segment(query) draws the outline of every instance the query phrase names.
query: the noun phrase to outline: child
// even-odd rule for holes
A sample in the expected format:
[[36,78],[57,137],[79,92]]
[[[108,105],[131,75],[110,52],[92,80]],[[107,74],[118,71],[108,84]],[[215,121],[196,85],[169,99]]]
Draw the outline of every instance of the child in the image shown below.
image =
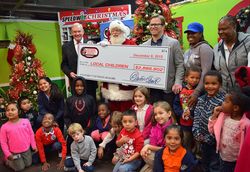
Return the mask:
[[20,115],[21,118],[26,118],[30,121],[32,128],[34,132],[37,130],[37,124],[36,119],[37,121],[37,115],[38,115],[36,111],[32,108],[32,104],[28,97],[24,96],[21,96],[18,100],[18,105],[19,107],[21,112]]
[[[73,81],[73,88],[76,90],[72,92],[75,93],[70,97],[66,99],[65,110],[64,116],[66,127],[68,128],[71,123],[79,123],[82,127],[85,133],[89,135],[91,133],[96,117],[96,105],[94,99],[91,95],[86,94],[86,83],[84,78],[82,77],[76,77]],[[73,141],[73,139],[69,136],[67,139],[67,145],[68,151],[70,150],[70,146]],[[70,152],[67,153],[70,154]]]
[[61,131],[64,132],[64,121],[63,117],[64,111],[64,98],[56,84],[52,83],[52,81],[47,77],[43,77],[39,79],[38,84],[40,91],[38,95],[38,106],[39,110],[38,123],[41,123],[44,115],[47,113],[50,113],[54,115],[55,119],[55,120],[58,124]]
[[189,152],[182,146],[183,136],[183,132],[180,126],[174,124],[165,129],[164,135],[166,144],[166,147],[162,148],[155,153],[154,169],[152,170],[155,172],[173,171],[188,172],[192,171],[192,168],[198,163],[194,159],[193,155]]
[[[118,111],[114,111],[112,114],[111,119],[111,125],[112,127],[107,135],[99,145],[98,152],[98,158],[101,159],[102,159],[104,154],[104,150],[106,146],[106,145],[110,147],[110,149],[107,149],[106,153],[112,153],[113,155],[114,151],[112,149],[113,146],[116,148],[116,145],[113,145],[112,144],[111,140],[116,140],[116,138],[119,134],[122,128],[122,113]],[[110,143],[109,144],[109,145],[106,144]]]
[[94,131],[92,131],[91,136],[95,142],[99,142],[103,140],[107,135],[109,130],[110,130],[111,126],[110,125],[110,112],[107,104],[105,103],[100,103],[98,106],[98,116],[95,122]]
[[117,139],[116,143],[118,147],[117,151],[114,156],[112,162],[116,162],[116,164],[113,170],[113,172],[126,171],[136,171],[141,165],[140,152],[143,146],[144,140],[142,135],[138,128],[135,126],[137,125],[136,112],[133,110],[128,110],[124,112],[123,111],[122,122],[124,128],[121,130],[120,134]]
[[245,112],[250,111],[249,101],[250,103],[250,97],[249,97],[242,93],[238,90],[234,90],[227,94],[226,95],[225,99],[221,106],[216,107],[213,114],[210,118],[208,125],[209,132],[215,135],[216,141],[216,147],[217,153],[219,150],[220,156],[220,171],[233,172],[235,167],[236,161],[237,159],[244,140],[247,128],[250,126],[250,120],[245,116]]
[[204,95],[199,97],[198,100],[196,107],[194,111],[194,121],[192,130],[195,141],[199,142],[201,146],[202,160],[202,165],[206,172],[207,171],[219,171],[219,157],[217,153],[216,152],[215,144],[216,144],[214,136],[209,133],[208,128],[208,120],[211,115],[214,108],[221,105],[224,99],[225,95],[225,93],[221,91],[220,90],[222,83],[222,78],[219,72],[215,71],[208,71],[204,76],[204,88],[206,92]]
[[65,114],[64,119],[65,117],[65,123],[68,128],[71,123],[79,123],[82,127],[86,133],[84,134],[90,134],[94,124],[94,122],[96,118],[96,104],[93,97],[90,95],[86,94],[86,83],[84,78],[82,77],[76,77],[73,82],[74,90],[75,88],[74,94],[66,100]]
[[165,146],[164,132],[167,127],[174,123],[174,119],[173,114],[171,107],[167,102],[163,101],[159,101],[159,102],[154,103],[154,114],[152,120],[152,126],[153,124],[149,138],[150,142],[151,143],[144,146],[141,152],[141,155],[143,159],[146,163],[142,169],[141,172],[148,171],[152,171],[155,152],[159,150],[163,147]]
[[18,108],[17,103],[13,102],[12,102],[7,105],[6,110],[6,115],[9,121],[2,125],[0,134],[1,146],[3,151],[6,158],[7,159],[6,164],[16,171],[20,171],[29,166],[32,164],[32,156],[30,148],[30,145],[35,153],[37,150],[33,131],[30,122],[26,119],[19,118],[18,113]]
[[184,147],[190,151],[191,150],[193,137],[192,135],[193,115],[193,108],[188,106],[188,102],[190,97],[194,92],[194,90],[198,84],[200,79],[201,73],[201,69],[194,66],[191,67],[187,68],[187,69],[185,73],[185,79],[186,85],[183,85],[183,87],[180,93],[176,95],[174,101],[173,105],[173,109],[175,113],[179,118],[179,122],[183,130],[184,135],[183,142]]
[[149,137],[150,131],[152,127],[151,122],[153,107],[152,105],[148,104],[147,104],[149,97],[149,90],[145,87],[141,87],[141,86],[134,89],[133,98],[135,105],[132,106],[132,109],[136,111],[137,119],[140,132],[142,132],[142,133],[144,140],[144,144],[150,143],[149,142]]
[[68,133],[73,139],[74,140],[71,145],[71,152],[72,158],[70,158],[66,159],[65,164],[65,171],[67,171],[67,169],[72,169],[72,167],[76,167],[77,171],[80,172],[92,172],[94,171],[93,162],[95,161],[96,155],[96,148],[95,144],[93,140],[90,136],[84,135],[84,131],[80,124],[76,123],[74,123],[70,125],[68,129]]
[[42,127],[39,128],[36,133],[35,137],[37,145],[41,163],[43,164],[42,166],[42,170],[45,171],[46,171],[50,168],[50,164],[48,163],[46,159],[45,152],[58,151],[62,151],[62,158],[59,164],[58,165],[58,169],[62,169],[64,165],[64,161],[66,157],[67,148],[66,147],[66,142],[61,131],[58,127],[55,127],[53,126],[55,122],[54,120],[54,116],[52,114],[48,113],[44,115],[42,122]]

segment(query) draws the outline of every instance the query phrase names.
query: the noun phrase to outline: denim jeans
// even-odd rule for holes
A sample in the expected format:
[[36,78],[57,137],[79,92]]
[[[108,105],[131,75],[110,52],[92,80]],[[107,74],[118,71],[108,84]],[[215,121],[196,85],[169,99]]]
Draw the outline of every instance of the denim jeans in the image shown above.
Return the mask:
[[[74,162],[72,158],[67,158],[64,163],[64,164],[66,168],[66,169],[70,169],[72,170],[64,170],[66,171],[70,171],[75,172],[79,171],[75,168],[72,167],[75,167]],[[86,161],[81,159],[80,161],[82,169],[87,172],[93,172],[94,170],[94,169],[93,165],[89,166],[84,166],[82,165],[88,161]]]
[[[51,152],[57,151],[60,152],[62,148],[61,143],[57,141],[49,145],[45,145],[44,147],[44,151],[46,155],[47,154]],[[40,161],[39,155],[40,154],[36,153],[32,155],[32,163],[34,164],[38,164]]]
[[141,159],[138,159],[131,161],[124,164],[123,165],[121,161],[118,161],[113,170],[113,172],[136,172],[136,171],[141,165],[142,161]]
[[202,165],[205,171],[206,172],[220,172],[220,165],[219,154],[216,153],[216,145],[214,144],[215,145],[210,145],[206,143],[202,143],[201,146],[202,158],[201,163],[202,161]]
[[234,171],[236,164],[236,160],[235,162],[231,162],[223,161],[221,158],[220,160],[220,172],[234,172]]

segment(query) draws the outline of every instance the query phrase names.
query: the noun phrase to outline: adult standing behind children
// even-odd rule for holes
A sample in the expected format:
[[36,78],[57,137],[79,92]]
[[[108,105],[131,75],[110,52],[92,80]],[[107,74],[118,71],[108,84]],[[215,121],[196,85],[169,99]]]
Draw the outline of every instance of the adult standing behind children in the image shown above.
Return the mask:
[[211,69],[213,61],[213,50],[212,48],[204,38],[203,34],[204,30],[203,25],[197,22],[194,22],[189,24],[187,29],[183,32],[187,34],[187,39],[189,43],[190,47],[184,54],[184,62],[185,68],[187,68],[193,66],[197,66],[201,68],[201,78],[198,85],[197,86],[194,91],[191,95],[189,99],[188,105],[191,107],[195,104],[203,89],[203,76]]
[[[87,43],[88,40],[86,40],[83,38],[84,32],[84,30],[81,24],[79,23],[74,23],[71,28],[71,33],[73,37],[73,40],[67,43],[62,46],[62,59],[61,68],[64,73],[68,76],[70,83],[71,90],[72,94],[74,90],[72,83],[73,85],[73,79],[77,77],[77,64],[78,58],[79,44]],[[97,82],[95,81],[86,80],[86,84],[88,89],[86,90],[88,94],[92,95],[95,100],[96,98],[96,94]]]
[[[102,87],[101,90],[102,95],[108,102],[111,112],[116,111],[120,111],[122,112],[128,109],[133,105],[132,101],[133,95],[133,89],[136,87],[130,86],[125,86],[127,85],[108,83],[104,82]],[[110,42],[107,43],[103,42],[99,43],[101,44],[122,45],[136,45],[135,41],[130,40],[127,38],[130,33],[130,31],[128,27],[124,25],[121,21],[117,20],[115,20],[110,23],[109,29],[111,34],[110,37]],[[117,57],[117,60],[119,60],[119,57]]]
[[46,113],[50,113],[54,115],[55,119],[55,120],[58,124],[61,131],[63,132],[64,130],[64,118],[63,120],[64,112],[64,98],[57,85],[50,80],[50,78],[46,77],[41,77],[38,82],[38,86],[40,91],[38,95],[38,105],[39,111],[38,122],[41,124],[43,117]]
[[236,70],[239,66],[247,66],[249,62],[248,59],[248,55],[250,51],[250,35],[241,32],[237,32],[236,27],[237,29],[237,20],[232,16],[225,16],[220,19],[218,26],[218,32],[219,36],[221,39],[219,43],[214,47],[214,65],[215,69],[221,73],[223,80],[223,84],[222,86],[223,90],[227,92],[236,85],[235,82],[235,78],[234,74]]
[[165,35],[164,36],[165,23],[165,19],[164,17],[160,15],[155,15],[157,16],[153,16],[150,20],[149,28],[152,38],[147,41],[141,45],[156,46],[169,46],[170,48],[169,57],[169,61],[167,81],[167,86],[165,91],[156,89],[151,89],[150,94],[151,94],[151,98],[150,99],[151,103],[162,100],[163,101],[167,101],[171,106],[174,98],[174,94],[176,94],[180,92],[182,88],[182,84],[184,73],[184,65],[183,54],[179,43],[178,40],[169,37]]

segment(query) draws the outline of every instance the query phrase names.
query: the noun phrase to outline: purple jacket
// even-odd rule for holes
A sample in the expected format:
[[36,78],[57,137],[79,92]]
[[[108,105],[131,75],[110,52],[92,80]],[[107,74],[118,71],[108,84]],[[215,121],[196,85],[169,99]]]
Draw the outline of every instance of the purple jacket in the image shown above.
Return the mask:
[[[145,126],[143,130],[142,135],[144,139],[144,140],[148,138],[149,138],[151,127],[152,129],[151,119],[153,108],[153,106],[149,104],[149,107],[147,108],[145,118],[144,117],[145,122]],[[131,109],[132,109],[136,111],[137,111],[137,106],[135,105],[133,105]]]
[[164,124],[166,125],[161,126],[161,125],[157,123],[156,125],[152,127],[151,132],[149,137],[150,139],[150,145],[159,146],[159,147],[163,147],[165,146],[165,142],[164,135],[165,129],[173,123],[172,118],[171,120],[171,117],[169,121]]

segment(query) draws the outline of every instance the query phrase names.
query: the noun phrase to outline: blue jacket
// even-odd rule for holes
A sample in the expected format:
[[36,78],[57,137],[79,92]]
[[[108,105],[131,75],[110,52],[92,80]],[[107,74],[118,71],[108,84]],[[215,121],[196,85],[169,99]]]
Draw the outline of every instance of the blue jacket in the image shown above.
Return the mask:
[[[187,150],[187,152],[183,158],[182,160],[182,164],[181,167],[180,172],[191,172],[193,167],[196,165],[197,165],[198,161],[194,159],[194,157],[191,152],[188,152]],[[154,164],[153,168],[153,172],[164,172],[164,164],[162,158],[164,148],[161,149],[155,153]]]

